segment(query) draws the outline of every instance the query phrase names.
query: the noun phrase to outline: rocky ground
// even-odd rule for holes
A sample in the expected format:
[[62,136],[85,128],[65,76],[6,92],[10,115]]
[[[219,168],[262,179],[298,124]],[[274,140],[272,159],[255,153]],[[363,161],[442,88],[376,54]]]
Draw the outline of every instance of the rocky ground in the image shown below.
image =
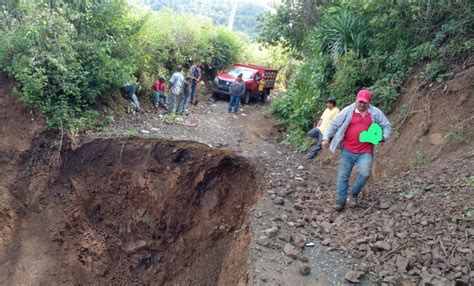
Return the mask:
[[264,172],[262,180],[264,188],[262,196],[251,212],[252,238],[249,257],[251,264],[249,283],[256,285],[337,285],[347,283],[398,285],[470,285],[474,278],[473,266],[474,261],[473,190],[474,151],[468,146],[460,152],[387,181],[373,182],[363,190],[360,207],[336,214],[332,209],[335,196],[335,180],[337,171],[334,166],[335,159],[323,154],[324,160],[307,161],[303,156],[278,143],[281,135],[272,125],[267,115],[267,106],[253,105],[245,106],[239,114],[227,114],[225,102],[208,100],[190,108],[188,117],[171,118],[162,115],[163,110],[122,118],[107,132],[106,136],[142,136],[146,137],[193,140],[218,148],[228,148],[256,162]]

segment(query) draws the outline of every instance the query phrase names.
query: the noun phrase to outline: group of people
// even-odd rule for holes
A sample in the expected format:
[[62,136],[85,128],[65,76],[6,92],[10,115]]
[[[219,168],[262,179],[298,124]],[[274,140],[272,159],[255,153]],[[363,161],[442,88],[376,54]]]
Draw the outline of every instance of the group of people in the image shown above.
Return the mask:
[[[170,113],[186,113],[188,103],[197,104],[197,87],[202,75],[201,69],[202,65],[200,60],[190,67],[188,74],[185,77],[182,72],[182,67],[178,66],[169,80],[169,93],[166,92],[166,79],[161,77],[153,83],[151,87],[153,100],[156,108],[162,106]],[[239,74],[236,80],[230,84],[229,89],[230,100],[229,101],[228,112],[238,112],[241,100],[246,91],[246,86],[243,80],[243,74]],[[135,112],[141,112],[140,104],[136,95],[136,84],[131,81],[124,84],[122,89],[130,99]],[[257,92],[257,96],[260,102],[264,95],[265,81],[263,76],[260,72],[256,72],[253,79],[258,84]]]
[[374,144],[360,140],[360,134],[367,131],[374,122],[381,127],[382,133],[382,142],[386,141],[389,137],[392,129],[389,121],[380,109],[370,104],[372,97],[371,91],[363,89],[357,93],[355,102],[340,111],[334,99],[328,99],[326,102],[326,109],[317,123],[314,128],[309,131],[307,135],[317,140],[316,144],[311,147],[307,155],[307,159],[313,159],[321,149],[329,147],[330,151],[335,153],[337,149],[341,149],[336,187],[337,195],[337,203],[335,210],[339,212],[343,211],[346,205],[347,196],[349,187],[349,179],[354,165],[357,165],[358,174],[351,190],[351,197],[349,201],[350,208],[358,206],[358,196],[368,180],[370,176],[373,158]]
[[[166,79],[162,76],[151,85],[152,95],[152,99],[157,109],[161,105],[166,109],[168,113],[185,113],[188,104],[191,103],[195,105],[197,104],[197,87],[202,75],[201,67],[201,63],[199,61],[192,65],[187,75],[183,75],[181,66],[178,66],[169,80],[169,93],[166,92]],[[131,100],[135,112],[141,112],[140,104],[136,95],[136,84],[132,82],[128,82],[123,86],[123,90]]]

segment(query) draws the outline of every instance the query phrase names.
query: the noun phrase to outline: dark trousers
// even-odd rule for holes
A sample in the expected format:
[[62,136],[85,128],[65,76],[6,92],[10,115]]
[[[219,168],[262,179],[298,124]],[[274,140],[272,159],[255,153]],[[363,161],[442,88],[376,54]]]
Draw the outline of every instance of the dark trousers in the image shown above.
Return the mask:
[[322,148],[321,143],[323,136],[323,135],[319,128],[316,127],[316,128],[311,129],[307,134],[308,136],[317,140],[317,143],[312,145],[310,148],[308,154],[307,152],[307,157],[310,158],[314,158],[317,154]]

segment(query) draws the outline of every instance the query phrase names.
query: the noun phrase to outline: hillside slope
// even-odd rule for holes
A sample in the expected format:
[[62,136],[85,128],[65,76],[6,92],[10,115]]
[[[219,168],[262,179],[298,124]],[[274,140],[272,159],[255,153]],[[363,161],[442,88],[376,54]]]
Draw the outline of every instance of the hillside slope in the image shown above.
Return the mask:
[[447,160],[449,154],[458,150],[467,145],[472,147],[474,140],[474,65],[458,72],[453,78],[440,84],[424,87],[412,76],[407,80],[405,92],[399,97],[396,107],[389,117],[394,126],[394,132],[389,141],[378,148],[376,154],[378,158],[375,173],[377,178],[388,178],[415,167],[419,167],[438,159]]

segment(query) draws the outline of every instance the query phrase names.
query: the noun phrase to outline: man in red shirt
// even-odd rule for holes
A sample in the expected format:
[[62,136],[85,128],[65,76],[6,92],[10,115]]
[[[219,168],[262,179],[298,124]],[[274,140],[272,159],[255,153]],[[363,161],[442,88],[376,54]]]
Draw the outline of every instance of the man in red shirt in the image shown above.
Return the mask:
[[346,201],[349,184],[349,179],[354,165],[357,164],[358,170],[358,174],[352,189],[352,197],[350,201],[353,207],[357,206],[357,197],[363,187],[369,178],[372,164],[374,144],[359,141],[360,135],[363,131],[367,131],[372,123],[376,123],[381,127],[383,135],[382,142],[388,139],[391,133],[391,127],[390,123],[384,114],[377,108],[369,104],[372,96],[369,90],[360,90],[357,94],[355,103],[345,108],[337,115],[324,134],[322,142],[322,147],[328,147],[330,143],[328,139],[334,137],[331,144],[331,151],[335,152],[336,148],[340,147],[342,150],[340,158],[338,176],[336,189],[338,194],[336,210],[340,212],[345,208]]
[[163,104],[166,109],[168,102],[168,98],[165,92],[166,86],[164,77],[160,77],[159,80],[156,80],[151,87],[153,91],[155,102],[155,107],[158,108],[160,101],[160,99],[163,99]]

